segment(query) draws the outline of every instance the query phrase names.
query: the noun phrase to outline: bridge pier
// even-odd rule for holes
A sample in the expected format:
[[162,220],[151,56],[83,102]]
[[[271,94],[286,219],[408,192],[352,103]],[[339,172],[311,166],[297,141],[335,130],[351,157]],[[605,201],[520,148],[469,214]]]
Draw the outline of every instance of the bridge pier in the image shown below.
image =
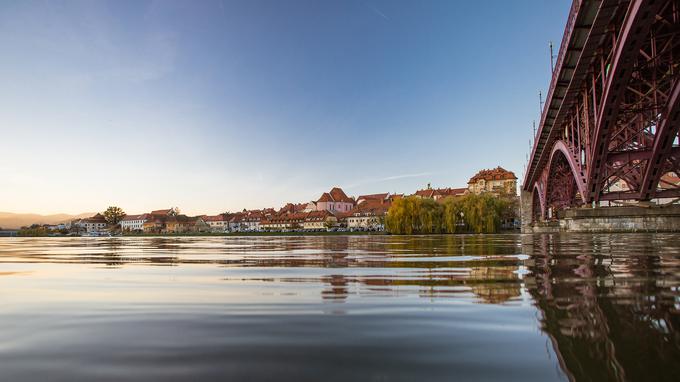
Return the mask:
[[532,216],[533,212],[532,209],[533,193],[530,191],[525,191],[523,188],[520,193],[520,208],[521,230],[522,233],[532,233]]

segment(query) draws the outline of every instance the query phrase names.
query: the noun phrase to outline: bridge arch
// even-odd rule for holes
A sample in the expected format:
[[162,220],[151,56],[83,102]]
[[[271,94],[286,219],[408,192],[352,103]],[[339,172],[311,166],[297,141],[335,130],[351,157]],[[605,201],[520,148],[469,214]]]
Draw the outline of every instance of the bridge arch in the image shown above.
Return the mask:
[[545,197],[543,193],[542,186],[541,188],[537,182],[534,186],[532,194],[532,222],[535,223],[544,220],[545,216]]
[[586,190],[581,171],[581,167],[575,156],[564,141],[559,140],[554,144],[547,167],[548,172],[545,187],[545,207],[544,216],[550,209],[553,213],[551,217],[559,210],[583,204],[586,194]]
[[571,170],[572,175],[576,183],[577,189],[582,200],[586,200],[587,191],[585,182],[582,175],[582,166],[564,141],[558,140],[554,145],[551,153],[548,168],[550,169],[558,152],[562,154],[566,160]]

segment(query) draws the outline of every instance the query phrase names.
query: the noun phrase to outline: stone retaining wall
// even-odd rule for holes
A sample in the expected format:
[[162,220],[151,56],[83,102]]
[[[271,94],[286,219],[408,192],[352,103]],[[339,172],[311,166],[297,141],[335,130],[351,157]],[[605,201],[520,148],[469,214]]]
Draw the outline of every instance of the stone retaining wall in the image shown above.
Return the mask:
[[[673,205],[664,207],[652,206],[646,208],[640,207],[615,207],[581,208],[566,210],[562,219],[552,222],[543,222],[535,224],[525,224],[525,210],[522,214],[523,221],[522,232],[529,233],[560,232],[589,232],[593,233],[602,232],[680,232],[680,205]],[[531,218],[529,214],[529,223]]]

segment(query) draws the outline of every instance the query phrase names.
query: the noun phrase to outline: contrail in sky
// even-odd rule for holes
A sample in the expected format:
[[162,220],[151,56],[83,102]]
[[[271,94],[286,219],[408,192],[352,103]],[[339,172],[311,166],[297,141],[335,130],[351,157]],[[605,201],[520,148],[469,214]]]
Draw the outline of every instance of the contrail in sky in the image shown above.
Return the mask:
[[379,10],[373,5],[369,5],[370,7],[373,11],[375,13],[386,20],[390,20],[390,18],[382,12]]

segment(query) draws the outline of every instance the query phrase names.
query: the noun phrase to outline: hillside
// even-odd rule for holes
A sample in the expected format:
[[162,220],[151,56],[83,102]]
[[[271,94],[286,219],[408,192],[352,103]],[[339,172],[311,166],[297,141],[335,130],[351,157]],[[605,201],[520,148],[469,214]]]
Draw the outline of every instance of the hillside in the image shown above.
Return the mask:
[[56,224],[66,222],[75,219],[93,216],[97,213],[92,212],[75,215],[63,214],[44,215],[34,214],[28,214],[4,212],[0,212],[0,227],[6,229],[15,229],[33,224]]

